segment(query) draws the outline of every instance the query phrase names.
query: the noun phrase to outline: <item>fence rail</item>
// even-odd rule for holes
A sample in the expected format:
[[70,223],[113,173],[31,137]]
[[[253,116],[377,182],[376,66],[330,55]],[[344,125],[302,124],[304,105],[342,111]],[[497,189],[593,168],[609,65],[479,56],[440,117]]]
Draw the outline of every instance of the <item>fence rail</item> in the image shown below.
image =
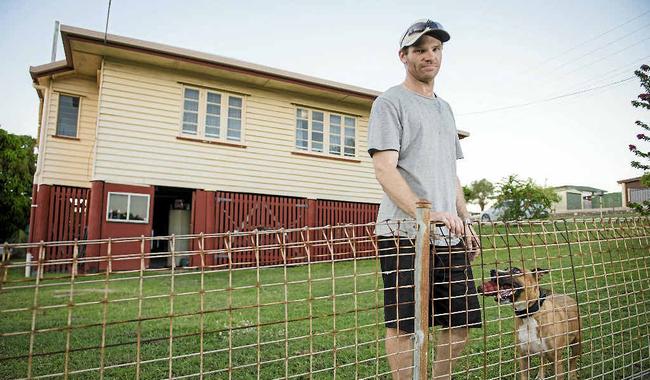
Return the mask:
[[[385,342],[382,270],[379,262],[380,252],[373,223],[213,234],[48,242],[5,246],[0,269],[0,379],[52,378],[147,379],[179,378],[267,379],[284,378],[390,378]],[[540,285],[553,293],[576,299],[581,319],[582,349],[577,370],[580,379],[618,379],[646,374],[650,371],[650,219],[644,218],[615,218],[480,224],[475,227],[482,245],[482,254],[471,263],[476,284],[489,282],[493,268],[550,269]],[[519,379],[516,333],[517,320],[512,305],[500,305],[490,297],[481,297],[482,328],[472,329],[466,346],[454,369],[454,379]],[[426,368],[431,374],[438,335],[425,333],[429,349],[416,355],[428,357]],[[151,255],[171,258],[169,268],[150,269],[146,266]],[[150,255],[145,248],[156,240],[168,240],[170,251]],[[113,271],[117,261],[136,260],[137,270]],[[87,257],[83,254],[88,246],[101,246],[102,256]],[[61,258],[47,253],[57,249],[71,250],[73,257]],[[27,262],[15,254],[22,249],[34,253],[34,261]],[[415,221],[397,221],[389,224],[396,232]],[[190,240],[189,251],[176,251],[178,240]],[[123,255],[113,255],[119,246],[139,247]],[[189,266],[176,267],[176,257],[188,257]],[[101,261],[100,272],[91,273],[83,269]],[[48,266],[70,268],[66,273],[51,273]],[[535,373],[542,368],[537,358],[531,364]],[[33,276],[24,277],[26,266]]]

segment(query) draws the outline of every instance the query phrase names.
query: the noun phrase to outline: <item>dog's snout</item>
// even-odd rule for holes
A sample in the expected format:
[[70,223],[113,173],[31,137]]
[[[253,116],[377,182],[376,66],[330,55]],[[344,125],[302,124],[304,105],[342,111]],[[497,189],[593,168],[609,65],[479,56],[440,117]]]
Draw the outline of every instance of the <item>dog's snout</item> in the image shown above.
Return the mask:
[[491,277],[496,277],[497,273],[496,269],[491,269],[490,274]]

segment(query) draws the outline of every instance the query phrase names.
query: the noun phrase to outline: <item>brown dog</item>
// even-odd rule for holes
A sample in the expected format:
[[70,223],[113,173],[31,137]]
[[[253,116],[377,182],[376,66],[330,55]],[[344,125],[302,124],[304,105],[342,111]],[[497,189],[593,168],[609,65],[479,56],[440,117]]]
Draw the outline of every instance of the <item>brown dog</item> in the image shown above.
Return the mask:
[[545,361],[553,363],[556,379],[564,379],[563,351],[570,345],[570,353],[568,363],[569,379],[577,379],[576,362],[581,350],[581,333],[578,307],[576,301],[567,295],[559,294],[553,294],[539,287],[539,279],[550,271],[539,268],[531,272],[523,271],[515,267],[505,270],[491,270],[491,280],[479,287],[479,291],[485,296],[494,296],[496,301],[501,304],[513,304],[517,318],[515,319],[517,348],[521,370],[520,379],[525,380],[529,378],[531,359],[534,355],[539,355],[541,362],[538,379],[544,379],[544,371]]

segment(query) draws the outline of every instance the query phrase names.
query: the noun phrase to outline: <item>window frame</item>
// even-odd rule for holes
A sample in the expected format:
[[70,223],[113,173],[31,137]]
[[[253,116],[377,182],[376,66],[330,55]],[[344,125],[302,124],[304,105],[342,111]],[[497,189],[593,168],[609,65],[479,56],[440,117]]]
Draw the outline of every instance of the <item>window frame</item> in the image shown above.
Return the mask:
[[[294,123],[293,146],[294,151],[298,152],[325,156],[330,157],[357,160],[358,144],[358,135],[359,117],[351,114],[336,111],[332,111],[296,104],[294,107]],[[312,127],[313,123],[313,112],[318,112],[323,114],[323,131],[322,150],[314,150],[312,145],[313,141],[313,131]],[[307,149],[298,146],[298,114],[300,110],[307,112]],[[351,119],[354,123],[354,155],[345,155],[345,141],[346,119]],[[338,116],[340,120],[338,137],[339,141],[339,153],[331,153],[331,116]]]
[[[205,140],[211,142],[219,142],[231,144],[245,144],[246,108],[246,95],[197,85],[187,84],[181,84],[181,92],[179,132],[179,137],[185,139]],[[185,93],[186,89],[199,91],[197,119],[198,117],[197,129],[195,134],[185,132],[183,129],[185,109]],[[220,98],[219,129],[219,135],[215,136],[206,134],[207,125],[206,120],[208,114],[207,110],[208,106],[208,93],[218,94]],[[238,108],[241,112],[239,133],[240,137],[239,140],[228,139],[228,125],[230,105],[229,102],[231,98],[239,98],[241,101],[241,108]]]
[[[53,136],[58,137],[69,139],[79,139],[79,133],[81,118],[83,103],[82,101],[83,97],[82,95],[56,91],[57,95],[57,106],[55,119],[54,134]],[[64,96],[79,99],[79,103],[77,116],[77,120],[75,128],[75,135],[71,136],[62,134],[59,134],[59,121],[61,96]]]
[[[132,223],[139,224],[149,224],[149,216],[151,209],[150,198],[149,194],[136,193],[126,192],[107,192],[106,209],[106,221],[109,222]],[[110,218],[110,205],[111,195],[127,195],[127,219],[114,219]],[[146,216],[144,220],[129,220],[130,212],[131,200],[132,196],[137,196],[146,197],[147,201],[147,209]]]

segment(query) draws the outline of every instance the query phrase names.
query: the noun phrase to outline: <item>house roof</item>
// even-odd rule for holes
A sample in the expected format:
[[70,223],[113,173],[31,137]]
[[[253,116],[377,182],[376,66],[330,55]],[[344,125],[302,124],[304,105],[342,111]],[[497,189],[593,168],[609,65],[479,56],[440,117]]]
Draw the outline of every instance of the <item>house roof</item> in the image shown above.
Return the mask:
[[568,185],[565,185],[561,186],[557,186],[552,189],[559,190],[563,190],[574,189],[580,192],[602,193],[606,193],[607,191],[605,190],[587,186]]
[[624,183],[627,183],[639,181],[642,177],[640,176],[638,177],[631,178],[619,180],[616,182],[620,184]]
[[101,44],[107,47],[112,47],[184,60],[196,63],[213,65],[217,67],[278,80],[331,90],[370,99],[376,98],[381,92],[297,73],[274,68],[226,57],[127,37],[111,34],[65,25],[61,25],[60,30],[65,53],[65,60],[55,62],[37,66],[30,67],[30,73],[34,81],[39,77],[72,70],[74,69],[73,55],[71,53],[71,42],[80,41]]

